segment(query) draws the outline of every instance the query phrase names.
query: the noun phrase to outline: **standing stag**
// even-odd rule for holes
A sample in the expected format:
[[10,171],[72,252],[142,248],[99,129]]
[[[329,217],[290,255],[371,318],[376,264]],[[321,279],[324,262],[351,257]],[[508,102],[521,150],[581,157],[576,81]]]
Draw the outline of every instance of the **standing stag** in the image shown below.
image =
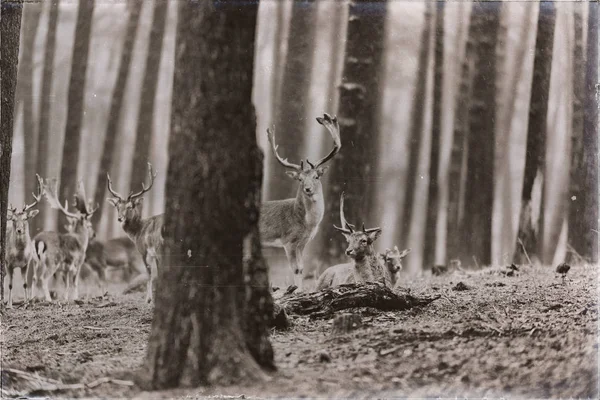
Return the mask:
[[[143,195],[152,188],[156,173],[153,173],[152,166],[149,162],[148,167],[150,182],[147,188],[142,182],[142,190],[137,193],[131,193],[126,199],[112,189],[112,181],[107,173],[108,183],[108,189],[114,197],[107,200],[117,209],[118,220],[121,224],[124,231],[135,244],[137,249],[142,256],[149,279],[147,280],[146,301],[148,303],[152,302],[152,294],[153,284],[160,262],[159,256],[163,241],[162,233],[163,223],[163,214],[157,215],[142,220]],[[133,281],[130,286],[134,285]],[[141,276],[142,279],[146,277]]]
[[286,173],[293,179],[298,180],[299,184],[296,197],[283,200],[265,201],[261,206],[259,227],[261,239],[264,246],[283,247],[291,269],[294,274],[294,283],[301,291],[303,282],[303,252],[306,246],[315,235],[324,214],[324,202],[322,186],[320,179],[329,167],[323,165],[335,156],[341,150],[341,143],[337,118],[332,117],[325,113],[323,117],[318,117],[317,121],[329,131],[334,141],[334,146],[330,153],[315,164],[308,161],[301,161],[300,165],[292,163],[278,155],[274,135],[274,128],[267,129],[268,139],[275,157],[282,166],[289,169]]
[[[92,209],[87,202],[82,182],[79,182],[77,192],[75,196],[75,212],[68,211],[68,201],[63,207],[58,198],[58,183],[57,179],[43,181],[40,176],[36,175],[45,196],[52,208],[60,210],[67,218],[71,219],[73,226],[73,231],[65,234],[49,231],[42,231],[33,238],[34,249],[35,271],[27,276],[32,278],[35,285],[41,283],[46,302],[52,301],[49,289],[50,280],[56,272],[66,277],[64,299],[69,301],[70,285],[73,285],[72,294],[72,300],[78,299],[79,276],[89,241],[94,234],[90,220],[93,214],[97,210],[98,206]],[[32,297],[34,286],[32,285]]]
[[32,210],[41,199],[41,187],[38,186],[38,195],[33,194],[35,201],[28,205],[26,204],[20,212],[10,205],[8,209],[8,218],[9,225],[7,228],[6,255],[5,253],[6,268],[9,280],[9,294],[7,307],[12,309],[12,294],[14,270],[19,267],[22,277],[25,300],[29,300],[26,275],[33,255],[32,242],[29,231],[29,220],[36,216],[40,210]]

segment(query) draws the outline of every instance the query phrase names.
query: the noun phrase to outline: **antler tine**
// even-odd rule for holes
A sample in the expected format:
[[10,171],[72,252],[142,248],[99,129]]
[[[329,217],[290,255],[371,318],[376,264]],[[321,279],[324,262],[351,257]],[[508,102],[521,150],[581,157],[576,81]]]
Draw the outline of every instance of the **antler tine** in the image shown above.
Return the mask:
[[[34,202],[30,204],[26,204],[24,208],[23,207],[23,212],[27,212],[28,211],[39,203],[43,194],[42,187],[41,187],[39,179],[38,180],[38,194],[32,193],[32,197],[33,196],[35,200]],[[35,175],[39,178],[38,174]]]
[[109,174],[107,172],[107,183],[109,192],[111,193],[113,197],[117,198],[120,200],[124,201],[124,198],[114,190],[113,191],[112,185],[112,181]]
[[346,221],[344,213],[344,200],[345,192],[342,192],[341,196],[340,197],[340,220],[342,228],[336,227],[334,224],[334,228],[345,233],[352,233],[354,232],[353,225],[350,224]]
[[153,171],[151,163],[148,162],[148,170],[150,181],[149,185],[147,188],[143,182],[142,185],[142,189],[140,192],[132,194],[129,195],[128,199],[131,200],[135,199],[141,196],[152,188],[155,177],[156,179],[157,173]]
[[363,226],[363,232],[366,233],[371,233],[377,231],[381,231],[381,228],[379,227],[366,229],[365,230]]
[[272,127],[267,129],[267,136],[273,152],[276,158],[280,164],[287,168],[291,168],[297,170],[302,170],[302,167],[300,165],[289,162],[286,158],[281,158],[277,152],[279,146],[275,144],[275,135],[274,131],[275,129],[273,125]]
[[[69,201],[65,200],[64,208],[58,199],[58,181],[55,179],[53,179],[53,184],[52,186],[46,182],[47,183],[43,183],[43,192],[46,196],[46,198],[50,204],[53,209],[57,209],[61,211],[65,215],[74,218],[79,218],[79,215],[68,211],[68,202]],[[41,177],[37,179],[41,182]]]
[[315,169],[317,168],[325,163],[335,156],[340,150],[342,145],[341,144],[340,132],[337,117],[332,117],[325,112],[323,117],[317,117],[317,122],[325,127],[330,133],[334,141],[334,147],[329,154],[316,163]]

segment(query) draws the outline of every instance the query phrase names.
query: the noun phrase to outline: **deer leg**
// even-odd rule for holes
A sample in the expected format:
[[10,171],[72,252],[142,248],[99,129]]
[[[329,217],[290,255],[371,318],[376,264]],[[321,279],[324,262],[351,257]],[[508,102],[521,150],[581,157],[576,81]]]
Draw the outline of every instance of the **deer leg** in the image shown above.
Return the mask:
[[63,298],[66,303],[69,299],[69,297],[71,278],[71,274],[72,274],[70,269],[69,268],[63,276],[66,276],[66,280],[64,281],[65,285],[64,292],[64,296]]
[[9,283],[8,288],[9,286],[9,295],[8,299],[7,308],[12,308],[12,294],[13,280],[14,272],[13,268],[9,268],[11,267],[7,268],[8,272]]
[[152,273],[152,266],[154,262],[154,257],[149,254],[146,254],[144,261],[148,277],[146,292],[146,296],[145,300],[147,304],[152,302],[152,293],[153,283],[154,277]]
[[297,246],[291,245],[285,245],[284,248],[291,269],[294,277],[294,284],[298,289],[298,291],[302,291],[302,275],[301,266],[298,265]]
[[28,287],[27,280],[28,264],[20,269],[21,274],[23,283],[24,298],[24,302],[28,300]]
[[72,299],[76,301],[79,297],[78,287],[79,281],[79,275],[81,267],[78,269],[71,275],[73,287],[73,294]]
[[41,284],[42,282],[42,287],[45,299],[48,302],[52,302],[52,300],[49,289],[49,283],[51,276],[50,276],[43,278]]

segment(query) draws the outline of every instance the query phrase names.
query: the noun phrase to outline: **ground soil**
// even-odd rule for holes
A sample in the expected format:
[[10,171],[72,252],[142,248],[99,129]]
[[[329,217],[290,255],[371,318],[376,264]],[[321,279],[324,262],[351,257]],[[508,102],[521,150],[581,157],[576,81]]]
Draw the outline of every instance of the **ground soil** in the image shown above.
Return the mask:
[[[269,381],[230,387],[195,388],[149,393],[139,389],[107,383],[93,389],[47,393],[51,397],[82,397],[189,398],[210,396],[277,397],[455,397],[598,398],[598,349],[597,266],[584,265],[571,268],[564,284],[551,268],[522,267],[512,273],[503,268],[494,268],[471,273],[457,272],[439,277],[427,277],[402,283],[415,294],[441,294],[441,298],[426,307],[400,312],[384,312],[368,309],[351,310],[362,317],[362,327],[350,333],[336,336],[331,333],[332,320],[293,319],[294,327],[287,332],[272,332],[278,370]],[[37,303],[4,311],[2,318],[2,366],[28,371],[67,383],[90,382],[98,378],[108,376],[130,379],[143,360],[152,317],[151,307],[143,302],[143,292],[88,300],[81,304]]]

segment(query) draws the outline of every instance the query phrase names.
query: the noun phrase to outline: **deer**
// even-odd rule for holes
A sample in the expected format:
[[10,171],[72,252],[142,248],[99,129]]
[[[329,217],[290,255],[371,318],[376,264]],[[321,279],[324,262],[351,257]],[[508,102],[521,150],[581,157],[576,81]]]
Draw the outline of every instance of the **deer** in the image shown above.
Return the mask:
[[109,191],[113,197],[108,199],[111,205],[116,208],[118,216],[118,220],[126,234],[134,243],[143,260],[148,276],[145,301],[151,304],[153,296],[153,283],[156,275],[153,271],[158,269],[160,262],[159,256],[163,243],[162,229],[163,229],[164,214],[156,215],[142,220],[143,195],[151,189],[157,174],[153,172],[152,165],[148,162],[148,169],[150,181],[148,188],[142,182],[142,190],[137,193],[131,192],[127,198],[125,198],[115,191],[112,186],[112,180],[107,173],[107,182]]
[[398,280],[398,276],[403,267],[402,265],[402,261],[411,251],[410,247],[400,252],[397,246],[392,249],[387,249],[382,253],[380,253],[389,274],[391,278],[391,284],[392,288],[396,287]]
[[316,290],[320,290],[325,288],[347,283],[380,282],[384,283],[387,287],[392,287],[392,278],[388,270],[384,264],[384,260],[382,256],[374,250],[374,243],[380,236],[382,231],[380,227],[366,229],[363,222],[362,230],[355,230],[355,226],[347,222],[344,215],[344,192],[341,193],[340,200],[340,219],[342,227],[333,226],[343,234],[348,244],[345,254],[353,260],[348,263],[338,264],[328,268],[322,273],[317,282],[316,286]]
[[79,276],[90,238],[94,234],[90,219],[99,206],[93,208],[87,203],[83,184],[80,180],[75,197],[75,211],[70,211],[67,199],[63,207],[58,197],[58,181],[54,179],[44,181],[40,176],[36,175],[39,184],[43,189],[44,196],[52,208],[58,210],[73,221],[74,225],[73,231],[68,233],[60,233],[53,231],[44,231],[37,234],[33,240],[34,250],[35,270],[33,274],[28,274],[35,284],[32,288],[32,297],[34,287],[41,284],[44,297],[47,302],[52,302],[49,287],[50,280],[56,274],[62,274],[65,279],[64,301],[68,301],[70,297],[76,301],[79,296]]
[[262,203],[260,211],[259,229],[262,245],[269,247],[279,247],[284,249],[291,270],[294,275],[294,284],[301,292],[303,284],[303,253],[306,246],[315,236],[324,214],[324,201],[322,185],[320,180],[328,168],[325,164],[333,158],[341,149],[341,142],[337,118],[325,113],[323,117],[317,117],[316,121],[328,130],[334,140],[334,147],[326,156],[314,164],[307,159],[305,164],[302,159],[299,164],[295,164],[280,156],[277,152],[278,147],[275,142],[275,127],[267,128],[267,136],[273,153],[279,163],[287,169],[286,174],[291,178],[299,182],[296,197],[280,200],[266,201]]
[[18,268],[21,272],[25,301],[29,300],[29,296],[26,276],[31,262],[33,253],[29,227],[29,220],[35,217],[40,211],[32,208],[36,206],[41,199],[41,188],[38,186],[38,194],[33,194],[35,201],[30,204],[25,204],[21,211],[9,204],[7,219],[10,224],[7,228],[7,236],[5,260],[7,273],[9,280],[9,294],[7,304],[7,308],[12,308],[13,301],[12,296],[14,270]]

